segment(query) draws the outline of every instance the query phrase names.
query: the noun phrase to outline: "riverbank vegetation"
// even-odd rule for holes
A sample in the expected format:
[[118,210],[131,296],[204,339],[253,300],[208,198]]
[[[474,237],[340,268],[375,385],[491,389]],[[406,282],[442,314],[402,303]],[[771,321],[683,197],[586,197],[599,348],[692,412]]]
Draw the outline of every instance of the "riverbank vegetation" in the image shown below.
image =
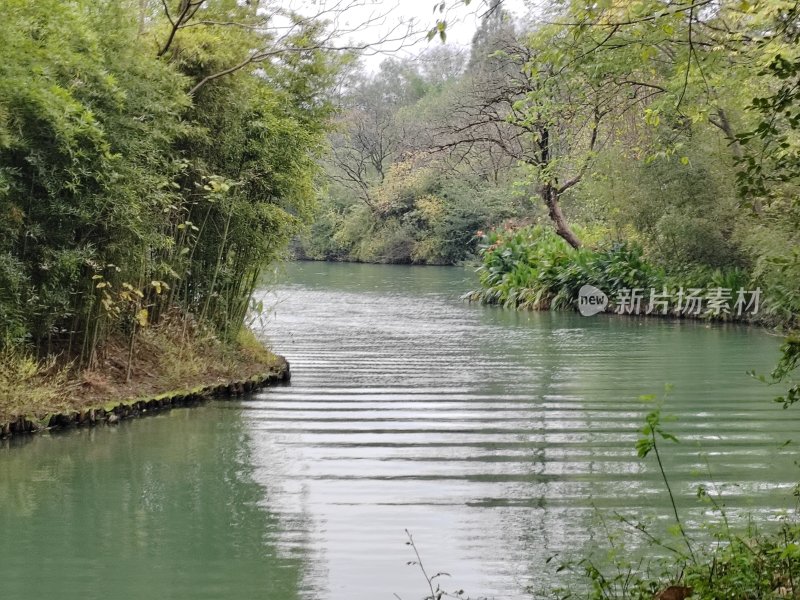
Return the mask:
[[754,271],[741,266],[712,267],[706,264],[679,263],[650,259],[642,246],[634,242],[621,242],[602,244],[594,248],[585,247],[573,248],[549,228],[538,225],[483,233],[480,249],[482,263],[478,270],[481,288],[466,295],[470,300],[516,308],[540,310],[579,310],[579,292],[583,286],[595,286],[609,296],[610,310],[623,314],[683,317],[728,321],[745,321],[770,326],[792,327],[797,325],[800,306],[790,284],[783,277],[785,269]]
[[[468,295],[473,300],[521,309],[578,309],[578,291],[587,284],[603,290],[615,312],[748,321],[777,328],[785,336],[778,366],[761,380],[779,386],[774,399],[788,408],[798,400],[800,288],[800,4],[787,0],[659,2],[569,1],[542,4],[528,22],[514,22],[500,1],[490,2],[469,52],[430,51],[439,72],[422,63],[386,62],[378,74],[357,74],[347,92],[327,171],[329,184],[320,219],[298,249],[304,257],[344,260],[446,264],[478,258],[481,288]],[[723,501],[700,487],[697,498],[708,505],[708,539],[691,544],[676,512],[676,537],[664,541],[631,521],[602,541],[610,554],[552,563],[582,581],[557,592],[557,597],[626,598],[781,598],[798,596],[800,531],[792,508],[779,524],[751,522],[744,530],[728,523]],[[623,543],[633,535],[650,547],[644,557]],[[433,597],[464,597],[463,592],[447,593],[425,576]],[[653,443],[672,439],[648,422]],[[460,240],[460,253],[438,251],[449,240]],[[697,297],[690,308],[685,301],[690,291]]]
[[[573,306],[582,283],[610,284],[609,297],[628,286],[671,290],[696,288],[732,290],[726,310],[734,309],[737,290],[762,290],[760,321],[792,327],[800,308],[800,206],[798,202],[798,25],[798,4],[781,0],[665,4],[655,1],[633,3],[571,1],[547,3],[525,21],[512,18],[501,1],[485,2],[483,20],[467,52],[444,45],[429,49],[416,60],[386,60],[377,72],[354,70],[340,94],[341,109],[325,167],[327,186],[316,223],[296,247],[299,256],[317,259],[446,264],[478,258],[482,263],[482,288],[472,298],[506,305],[541,308]],[[602,276],[604,266],[626,276]]]
[[[709,599],[714,598],[796,598],[797,583],[800,579],[800,566],[798,552],[800,545],[800,526],[795,519],[785,518],[776,526],[760,527],[753,523],[743,530],[734,532],[721,525],[713,535],[713,544],[706,546],[698,543],[698,554],[693,558],[670,552],[669,544],[674,540],[653,540],[651,552],[660,554],[669,553],[669,560],[653,558],[636,560],[624,556],[625,546],[619,533],[612,536],[606,557],[580,560],[558,564],[558,568],[588,585],[588,592],[566,586],[558,591],[560,597],[586,597],[594,599],[642,599],[683,600],[688,597]],[[638,551],[627,548],[634,556]],[[663,548],[662,543],[668,544],[668,549]]]
[[186,327],[186,321],[166,318],[138,335],[134,355],[130,354],[128,344],[112,338],[104,345],[102,354],[95,366],[77,371],[70,365],[64,365],[55,355],[42,360],[22,350],[7,348],[0,357],[0,425],[11,423],[19,417],[46,424],[49,416],[82,413],[90,409],[109,408],[122,401],[157,398],[167,393],[178,394],[219,385],[265,377],[269,373],[280,373],[286,367],[280,357],[271,353],[248,330],[243,330],[234,342],[222,342],[214,331],[196,324]]
[[[314,199],[314,180],[331,110],[327,94],[342,58],[327,48],[330,32],[322,21],[226,0],[100,2],[85,0],[75,2],[11,0],[4,3],[0,32],[0,347],[3,353],[3,414],[74,397],[74,385],[92,385],[92,372],[106,378],[109,361],[121,363],[122,382],[157,378],[164,387],[226,369],[212,367],[221,355],[240,350],[242,326],[260,269],[279,255],[310,214]],[[50,382],[54,396],[32,383],[43,377]],[[26,389],[30,397],[16,406],[14,399]]]

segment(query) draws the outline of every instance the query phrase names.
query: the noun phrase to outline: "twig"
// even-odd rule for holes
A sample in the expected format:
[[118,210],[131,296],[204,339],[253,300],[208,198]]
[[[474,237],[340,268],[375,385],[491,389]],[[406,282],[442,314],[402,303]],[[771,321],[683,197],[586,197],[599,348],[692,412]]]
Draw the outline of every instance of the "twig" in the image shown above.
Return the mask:
[[417,548],[414,542],[412,534],[410,533],[408,529],[404,529],[407,535],[409,540],[407,544],[411,546],[414,551],[417,558],[417,564],[422,572],[428,584],[431,593],[430,600],[435,600],[436,596],[436,592],[434,590],[432,579],[428,575],[422,562],[422,560]]
[[679,515],[673,493],[664,469],[656,441],[656,432],[654,427],[651,433],[653,448],[661,474],[666,486],[668,493],[675,518],[682,536],[691,556],[692,560],[696,565],[697,561]]
[[676,109],[679,108],[687,91],[689,75],[691,70],[691,63],[694,50],[692,38],[692,30],[694,18],[694,5],[690,8],[689,15],[688,32],[689,54],[687,60],[686,70],[685,74],[683,87],[682,89],[676,105]]

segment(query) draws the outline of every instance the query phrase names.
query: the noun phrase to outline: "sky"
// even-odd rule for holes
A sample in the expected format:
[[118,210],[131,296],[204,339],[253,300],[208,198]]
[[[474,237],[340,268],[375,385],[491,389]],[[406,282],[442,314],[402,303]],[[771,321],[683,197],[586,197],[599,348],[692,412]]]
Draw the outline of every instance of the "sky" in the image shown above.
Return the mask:
[[[461,0],[444,0],[444,11],[439,12],[440,0],[288,0],[288,4],[304,14],[321,13],[325,17],[334,21],[333,26],[339,31],[336,44],[361,46],[368,43],[372,46],[363,52],[365,68],[376,71],[382,61],[391,56],[404,58],[414,56],[432,46],[441,44],[439,38],[430,41],[426,39],[426,32],[436,25],[437,19],[446,20],[447,45],[468,48],[483,15],[488,8],[488,0],[473,0],[466,7]],[[503,8],[519,18],[523,18],[529,11],[530,0],[503,0]]]

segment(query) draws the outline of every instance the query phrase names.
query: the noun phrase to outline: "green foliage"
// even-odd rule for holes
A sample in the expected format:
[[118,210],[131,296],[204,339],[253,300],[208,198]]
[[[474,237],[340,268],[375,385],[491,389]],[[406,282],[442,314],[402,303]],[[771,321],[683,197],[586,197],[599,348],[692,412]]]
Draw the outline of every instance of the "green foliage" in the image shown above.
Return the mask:
[[493,230],[484,235],[481,252],[483,261],[478,270],[482,289],[467,295],[472,300],[530,309],[576,309],[579,289],[584,285],[593,285],[605,291],[612,300],[621,289],[661,289],[665,273],[644,260],[641,248],[631,244],[616,244],[604,250],[573,249],[549,227],[538,225],[533,227],[508,230]]
[[375,206],[371,207],[353,198],[340,188],[332,189],[322,201],[318,217],[296,251],[301,256],[314,259],[343,260],[384,263],[454,264],[473,258],[477,252],[478,238],[475,233],[516,214],[516,207],[505,191],[495,186],[445,177],[436,177],[432,170],[401,163],[389,168],[384,182],[374,188]]
[[780,349],[781,355],[779,362],[767,378],[763,376],[757,376],[761,381],[772,385],[781,384],[788,384],[789,388],[785,394],[775,398],[776,402],[782,403],[785,409],[800,401],[800,382],[795,379],[800,363],[800,338],[797,332],[792,332],[785,340]]
[[[338,63],[317,47],[322,25],[311,21],[276,49],[273,34],[256,25],[260,18],[251,8],[222,0],[203,2],[203,22],[168,35],[173,27],[164,10],[177,11],[176,2],[9,1],[0,24],[0,344],[28,343],[44,353],[63,351],[91,365],[105,340],[152,324],[173,307],[213,323],[224,337],[233,337],[241,326],[259,269],[279,255],[313,210],[316,166],[332,110],[326,95]],[[272,44],[275,60],[245,61],[255,49]],[[298,53],[292,44],[310,48]]]
[[756,277],[762,282],[767,292],[767,300],[766,311],[772,321],[788,328],[797,328],[800,323],[800,261],[800,246],[785,248],[780,248],[773,254],[769,247],[763,247],[756,268]]
[[[777,53],[759,74],[763,78],[778,82],[777,89],[767,96],[759,96],[753,99],[748,108],[759,117],[753,129],[740,133],[736,138],[747,145],[749,152],[741,158],[737,180],[741,193],[748,198],[756,198],[771,202],[785,193],[788,184],[798,184],[797,174],[800,169],[800,150],[795,133],[800,129],[800,58],[794,48],[788,50],[788,56]],[[797,19],[800,9],[796,4],[777,19],[775,25],[782,30],[788,41],[796,45],[800,39],[800,35],[790,24]],[[796,192],[793,200],[797,202]]]
[[[646,258],[641,246],[631,242],[615,243],[596,249],[570,247],[547,226],[538,225],[516,229],[492,230],[483,235],[481,246],[482,263],[478,270],[481,289],[466,295],[469,299],[486,303],[526,309],[545,310],[577,309],[578,292],[583,285],[592,285],[604,291],[609,298],[612,311],[623,290],[641,290],[644,295],[641,311],[645,313],[651,289],[660,294],[664,289],[674,297],[681,290],[728,290],[731,296],[726,303],[728,312],[720,311],[718,315],[705,310],[699,317],[725,320],[750,319],[760,323],[792,325],[796,320],[797,280],[773,276],[772,271],[753,274],[739,267],[713,268],[703,265],[674,265],[668,270]],[[759,310],[752,315],[743,310],[741,316],[733,310],[738,290],[750,291],[761,289]],[[772,265],[790,272],[797,267],[794,261],[776,261]],[[675,312],[677,305],[672,305],[672,312],[677,316],[683,315]]]
[[729,544],[718,546],[716,552],[706,558],[706,563],[701,567],[689,570],[685,575],[686,583],[694,588],[696,596],[700,598],[730,598],[739,599],[760,597],[764,598],[788,596],[795,592],[795,582],[800,581],[800,524],[786,519],[776,531],[761,532],[755,526],[741,535],[732,537]]
[[562,308],[568,306],[571,300],[569,290],[580,282],[584,278],[585,251],[572,249],[548,227],[536,226],[517,230],[499,232],[495,229],[483,235],[481,255],[484,261],[478,270],[484,291],[470,294],[471,299],[508,306],[533,309]]
[[739,235],[745,226],[738,210],[738,199],[731,181],[735,172],[731,163],[709,140],[687,139],[680,150],[690,162],[683,164],[675,155],[650,162],[616,147],[608,149],[597,161],[595,169],[583,187],[575,193],[574,204],[581,208],[576,213],[583,219],[605,224],[620,239],[634,239],[640,243],[651,261],[672,268],[690,265],[706,265],[712,267],[745,266],[747,259]]
[[649,412],[645,419],[646,424],[641,431],[642,437],[637,440],[636,445],[637,455],[641,458],[647,457],[650,452],[657,449],[655,439],[659,437],[666,441],[678,442],[677,438],[663,429],[662,424],[662,418],[661,409]]
[[[689,597],[701,599],[725,598],[735,600],[792,597],[796,583],[800,578],[800,524],[794,518],[786,518],[779,524],[761,529],[751,522],[743,531],[735,532],[723,525],[713,531],[717,541],[699,555],[696,563],[688,563],[678,557],[654,558],[647,561],[632,560],[630,555],[639,552],[623,541],[631,534],[611,537],[614,546],[605,557],[591,557],[558,563],[558,569],[573,576],[576,580],[557,591],[560,597],[584,597],[593,600],[649,600],[672,589],[673,595],[664,595],[665,599]],[[646,551],[658,555],[663,552],[664,546],[661,540],[643,528],[636,531],[650,542]],[[725,510],[702,488],[697,492],[701,501],[710,503],[713,511]]]

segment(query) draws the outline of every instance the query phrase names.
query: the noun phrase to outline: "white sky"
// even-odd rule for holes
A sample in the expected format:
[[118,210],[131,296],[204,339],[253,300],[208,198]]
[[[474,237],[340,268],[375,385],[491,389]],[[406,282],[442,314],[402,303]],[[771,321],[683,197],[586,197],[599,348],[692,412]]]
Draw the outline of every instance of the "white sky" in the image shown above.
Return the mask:
[[[447,44],[467,48],[482,16],[489,7],[488,0],[472,0],[468,7],[460,0],[445,0],[445,11],[441,14],[438,9],[441,0],[287,0],[283,5],[288,5],[304,14],[319,14],[332,20],[336,14],[334,27],[341,32],[337,39],[337,44],[350,43],[354,45],[378,44],[365,52],[364,62],[369,69],[374,70],[388,56],[406,57],[415,56],[429,47],[441,44],[438,37],[428,42],[425,35],[435,25],[438,18],[446,21]],[[503,0],[503,8],[517,17],[523,18],[529,11],[528,5],[535,4],[529,0]],[[387,36],[395,39],[378,43]],[[413,33],[409,36],[405,36],[410,26]]]

